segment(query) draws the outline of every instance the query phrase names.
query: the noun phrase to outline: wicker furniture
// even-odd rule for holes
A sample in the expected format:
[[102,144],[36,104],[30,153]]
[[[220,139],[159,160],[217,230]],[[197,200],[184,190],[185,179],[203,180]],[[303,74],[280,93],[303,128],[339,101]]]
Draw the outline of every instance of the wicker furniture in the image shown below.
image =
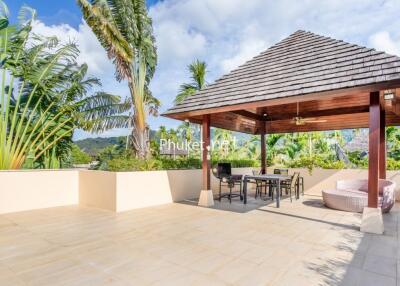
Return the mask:
[[[322,192],[324,202],[327,207],[340,210],[352,212],[362,212],[364,208],[368,205],[368,180],[341,180],[337,182],[336,189],[324,190]],[[395,201],[394,191],[396,186],[395,182],[388,180],[381,180],[379,182],[379,194],[378,205],[384,213],[389,212],[393,206]]]

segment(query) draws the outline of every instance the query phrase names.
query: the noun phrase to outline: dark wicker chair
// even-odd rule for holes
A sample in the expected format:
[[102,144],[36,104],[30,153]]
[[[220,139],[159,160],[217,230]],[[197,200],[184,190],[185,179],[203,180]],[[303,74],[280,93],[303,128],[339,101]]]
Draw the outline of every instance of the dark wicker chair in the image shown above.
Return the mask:
[[[290,184],[291,181],[289,180],[285,181],[282,181],[281,184],[281,195],[282,193],[282,189],[285,189],[286,191],[286,196],[288,193],[288,188]],[[276,174],[288,176],[289,171],[287,170],[289,169],[274,169],[274,174]]]
[[299,177],[300,173],[296,172],[294,172],[289,184],[284,183],[286,184],[281,185],[281,190],[284,189],[286,190],[286,193],[289,193],[290,199],[291,203],[292,201],[292,193],[296,194],[295,195],[296,200],[297,198],[297,194],[299,191],[298,185]]
[[[250,180],[249,183],[252,183],[256,185],[255,199],[257,199],[258,194],[259,195],[261,199],[263,190],[264,189],[265,196],[267,192],[267,188],[269,185],[269,183],[262,180]],[[253,175],[260,175],[261,173],[261,169],[260,171],[254,170],[252,172]]]

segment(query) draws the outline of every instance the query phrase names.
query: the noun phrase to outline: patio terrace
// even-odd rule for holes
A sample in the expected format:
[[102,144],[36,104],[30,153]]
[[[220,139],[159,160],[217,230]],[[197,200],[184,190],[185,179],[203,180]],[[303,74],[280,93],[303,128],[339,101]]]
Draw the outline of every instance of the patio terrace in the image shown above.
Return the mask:
[[301,200],[292,203],[287,199],[283,199],[280,210],[270,204],[240,212],[225,210],[244,206],[236,200],[230,207],[226,199],[214,209],[176,203],[118,213],[76,206],[60,207],[0,215],[0,285],[86,285],[267,285],[396,285],[400,285],[400,281],[397,277],[399,246],[398,234],[400,206],[396,205],[390,214],[384,215],[385,235],[362,234],[358,229],[362,215],[332,210],[323,207],[319,195],[307,193]]

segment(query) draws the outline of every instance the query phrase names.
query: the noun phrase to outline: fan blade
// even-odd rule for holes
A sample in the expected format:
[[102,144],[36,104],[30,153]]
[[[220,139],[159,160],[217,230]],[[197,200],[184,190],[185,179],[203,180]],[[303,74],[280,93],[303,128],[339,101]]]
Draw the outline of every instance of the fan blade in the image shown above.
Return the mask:
[[294,117],[291,121],[291,123],[297,125],[297,126],[304,125],[306,122],[302,119],[304,118],[298,117]]
[[326,120],[308,120],[304,122],[308,123],[324,123],[328,121]]

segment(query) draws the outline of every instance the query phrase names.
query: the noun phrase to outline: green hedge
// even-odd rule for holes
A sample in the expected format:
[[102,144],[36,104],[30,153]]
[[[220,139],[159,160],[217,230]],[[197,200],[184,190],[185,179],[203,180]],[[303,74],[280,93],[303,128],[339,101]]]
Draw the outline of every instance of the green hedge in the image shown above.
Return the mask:
[[[160,170],[168,170],[191,169],[201,169],[201,160],[194,158],[179,158],[175,159],[169,158],[159,158],[144,160],[140,160],[133,158],[115,158],[105,162],[101,167],[101,169],[112,171],[137,171]],[[213,161],[212,164],[213,166],[220,162],[230,162],[233,168],[244,167],[260,167],[260,162],[253,160],[220,160],[218,161]]]
[[[111,171],[139,171],[162,170],[198,169],[201,169],[201,160],[194,158],[179,158],[175,159],[169,158],[156,158],[145,160],[140,160],[133,158],[116,158],[103,162],[99,169]],[[312,158],[308,157],[301,157],[293,160],[288,164],[281,167],[290,168],[306,168],[311,172],[314,168],[331,169],[342,169],[347,167],[342,161],[331,161],[316,157]],[[212,166],[215,166],[219,162],[227,162],[231,163],[233,168],[248,167],[252,167],[256,168],[260,167],[260,162],[257,160],[249,160],[244,159],[240,160],[212,160]],[[388,157],[387,164],[387,170],[400,170],[400,162]],[[353,166],[353,168],[367,168],[367,165],[360,165],[358,166]]]

